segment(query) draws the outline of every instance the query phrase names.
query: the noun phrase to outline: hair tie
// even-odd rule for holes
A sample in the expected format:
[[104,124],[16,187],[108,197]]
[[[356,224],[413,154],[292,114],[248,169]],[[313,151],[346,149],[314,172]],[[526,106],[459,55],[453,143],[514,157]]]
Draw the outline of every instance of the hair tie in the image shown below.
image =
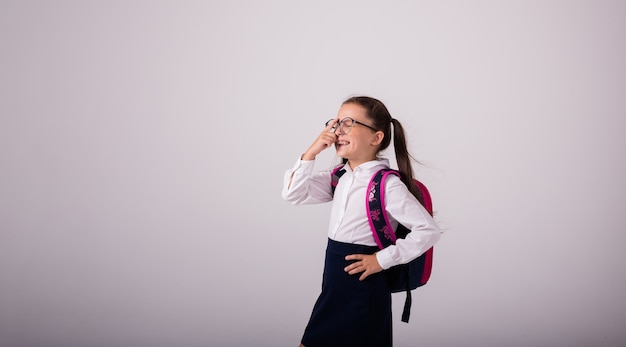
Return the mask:
[[391,123],[395,122],[397,120],[395,118],[391,118]]

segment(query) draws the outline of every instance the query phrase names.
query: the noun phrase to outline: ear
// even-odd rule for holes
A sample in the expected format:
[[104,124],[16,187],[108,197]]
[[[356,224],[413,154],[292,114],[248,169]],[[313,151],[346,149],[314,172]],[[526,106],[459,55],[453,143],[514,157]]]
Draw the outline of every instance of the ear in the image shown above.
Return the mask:
[[374,136],[371,143],[372,146],[379,146],[384,138],[384,133],[381,131],[377,131],[374,135]]

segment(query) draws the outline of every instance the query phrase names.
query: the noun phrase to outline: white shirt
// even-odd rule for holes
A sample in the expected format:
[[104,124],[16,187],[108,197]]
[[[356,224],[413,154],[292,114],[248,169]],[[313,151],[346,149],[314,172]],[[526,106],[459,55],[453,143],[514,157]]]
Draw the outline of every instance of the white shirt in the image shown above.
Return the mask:
[[[293,168],[285,173],[282,195],[285,200],[295,204],[312,204],[333,201],[328,231],[328,237],[333,240],[348,243],[376,246],[368,220],[365,199],[367,187],[372,177],[378,170],[389,167],[388,159],[379,159],[361,164],[353,170],[347,164],[345,168],[346,172],[341,176],[333,196],[331,189],[331,169],[315,173],[313,171],[315,161],[298,160]],[[383,269],[387,269],[395,265],[407,263],[421,255],[438,241],[441,233],[433,218],[409,191],[400,178],[394,175],[388,175],[385,184],[386,203],[385,207],[394,231],[399,223],[412,230],[405,239],[397,239],[396,244],[376,252],[377,260]]]

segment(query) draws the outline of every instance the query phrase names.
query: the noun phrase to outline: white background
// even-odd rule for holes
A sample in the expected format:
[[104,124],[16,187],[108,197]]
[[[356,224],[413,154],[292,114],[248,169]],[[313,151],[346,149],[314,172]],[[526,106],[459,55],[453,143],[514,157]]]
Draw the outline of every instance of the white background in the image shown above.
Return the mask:
[[[407,129],[411,151],[424,165],[416,165],[416,175],[430,187],[443,237],[436,248],[434,273],[428,285],[415,291],[410,324],[399,322],[404,295],[394,297],[395,346],[624,346],[626,342],[626,252],[626,153],[626,38],[626,1],[617,1],[174,1],[0,1],[0,346],[297,346],[320,286],[329,205],[293,207],[280,198],[283,176],[348,96],[364,94],[380,98]],[[328,168],[336,161],[330,149],[318,158],[318,169]]]

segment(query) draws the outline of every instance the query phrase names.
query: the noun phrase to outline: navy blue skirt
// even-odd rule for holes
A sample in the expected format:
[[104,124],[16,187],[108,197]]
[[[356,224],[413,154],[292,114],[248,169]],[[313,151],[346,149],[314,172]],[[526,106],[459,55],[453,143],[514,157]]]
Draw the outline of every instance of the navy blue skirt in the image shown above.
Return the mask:
[[350,275],[343,270],[351,261],[346,261],[345,256],[351,254],[373,254],[379,249],[374,246],[365,246],[339,242],[329,239],[327,246],[321,293],[315,304],[301,343],[306,347],[353,347],[383,347],[392,346],[391,296],[386,278],[383,272],[368,276],[364,281],[359,281],[360,274]]

